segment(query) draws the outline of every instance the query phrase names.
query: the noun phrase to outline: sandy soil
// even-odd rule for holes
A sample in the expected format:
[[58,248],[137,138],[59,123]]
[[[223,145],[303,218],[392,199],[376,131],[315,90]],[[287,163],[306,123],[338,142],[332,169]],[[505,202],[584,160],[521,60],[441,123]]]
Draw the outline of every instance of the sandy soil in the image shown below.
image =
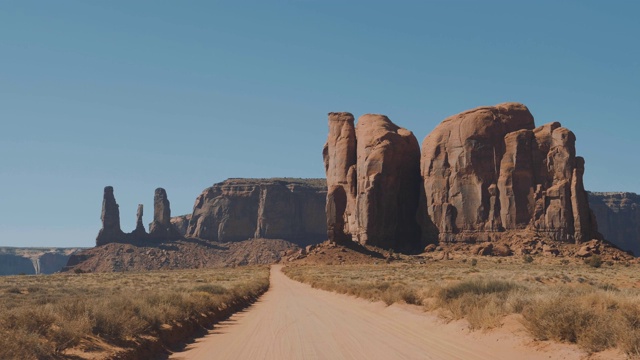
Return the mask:
[[287,278],[281,271],[281,266],[273,266],[271,270],[271,289],[253,306],[216,327],[205,337],[188,346],[184,352],[174,354],[171,359],[361,359],[551,359],[583,359],[587,356],[574,346],[546,343],[534,343],[523,334],[517,324],[506,324],[503,328],[489,333],[469,332],[464,322],[445,323],[433,314],[425,313],[415,306],[399,305],[385,306],[382,302],[374,303],[360,299],[315,289]]

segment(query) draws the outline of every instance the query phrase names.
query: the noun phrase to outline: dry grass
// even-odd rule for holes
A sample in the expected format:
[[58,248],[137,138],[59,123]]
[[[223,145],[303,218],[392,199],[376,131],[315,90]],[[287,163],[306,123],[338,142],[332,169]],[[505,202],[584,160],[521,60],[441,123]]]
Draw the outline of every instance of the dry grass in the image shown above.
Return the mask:
[[523,324],[536,339],[575,343],[590,353],[617,347],[630,355],[640,355],[640,272],[637,265],[614,264],[597,267],[578,261],[538,259],[528,262],[520,258],[503,259],[480,258],[473,262],[465,260],[430,262],[419,264],[336,265],[290,266],[283,270],[290,278],[310,284],[314,287],[387,303],[402,302],[424,306],[428,310],[435,310],[448,319],[466,319],[472,329],[487,329],[501,326],[502,319],[508,314],[520,314]]
[[268,289],[268,267],[243,267],[231,269],[157,271],[142,273],[62,274],[53,275],[0,277],[0,359],[52,359],[65,357],[65,350],[78,346],[81,341],[93,337],[110,344],[121,346],[134,342],[141,337],[157,335],[164,324],[172,325],[194,317],[212,315],[223,310],[239,299],[253,297]]

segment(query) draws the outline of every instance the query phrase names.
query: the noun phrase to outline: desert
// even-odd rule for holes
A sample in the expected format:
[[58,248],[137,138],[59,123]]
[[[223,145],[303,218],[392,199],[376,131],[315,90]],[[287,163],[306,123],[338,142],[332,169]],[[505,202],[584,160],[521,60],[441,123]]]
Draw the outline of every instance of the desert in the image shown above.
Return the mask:
[[14,2],[1,5],[2,69],[0,81],[0,360],[195,360],[526,359],[605,360],[640,359],[640,191],[638,96],[637,5],[629,2],[600,3],[584,1],[513,3],[495,1],[351,2],[288,1],[194,2]]

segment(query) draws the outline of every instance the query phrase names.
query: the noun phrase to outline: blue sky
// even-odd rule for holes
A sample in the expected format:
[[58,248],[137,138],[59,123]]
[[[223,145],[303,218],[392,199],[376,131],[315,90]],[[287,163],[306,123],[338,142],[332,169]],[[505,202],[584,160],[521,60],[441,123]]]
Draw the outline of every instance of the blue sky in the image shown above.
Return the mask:
[[640,192],[639,150],[640,62],[638,2],[630,1],[310,1],[0,1],[0,246],[93,246],[99,226],[103,186],[114,185],[124,231],[133,230],[137,203],[146,204],[145,223],[151,222],[154,188],[166,188],[174,215],[189,213],[198,194],[207,186],[229,177],[324,177],[321,150],[327,134],[326,112],[384,113],[398,124],[413,131],[420,142],[443,118],[473,107],[509,101],[525,102],[539,124],[558,120],[577,134],[577,152],[586,158],[585,186],[591,190]]

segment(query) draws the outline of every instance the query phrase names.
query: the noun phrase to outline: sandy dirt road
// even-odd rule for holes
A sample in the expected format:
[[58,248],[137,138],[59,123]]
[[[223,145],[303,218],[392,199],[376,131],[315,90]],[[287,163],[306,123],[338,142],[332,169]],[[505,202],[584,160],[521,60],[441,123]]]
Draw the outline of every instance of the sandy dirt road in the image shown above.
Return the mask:
[[374,303],[351,297],[315,289],[287,278],[281,271],[281,267],[273,266],[271,270],[271,288],[258,302],[245,311],[218,325],[206,336],[189,345],[184,352],[173,354],[171,359],[193,360],[198,359],[272,359],[276,360],[301,359],[461,359],[469,360],[474,359],[578,359],[584,356],[574,349],[556,348],[551,351],[537,351],[523,344],[523,340],[508,333],[489,335],[476,332],[470,334],[451,324],[444,324],[437,317],[406,306],[399,305],[385,306],[382,302]]

